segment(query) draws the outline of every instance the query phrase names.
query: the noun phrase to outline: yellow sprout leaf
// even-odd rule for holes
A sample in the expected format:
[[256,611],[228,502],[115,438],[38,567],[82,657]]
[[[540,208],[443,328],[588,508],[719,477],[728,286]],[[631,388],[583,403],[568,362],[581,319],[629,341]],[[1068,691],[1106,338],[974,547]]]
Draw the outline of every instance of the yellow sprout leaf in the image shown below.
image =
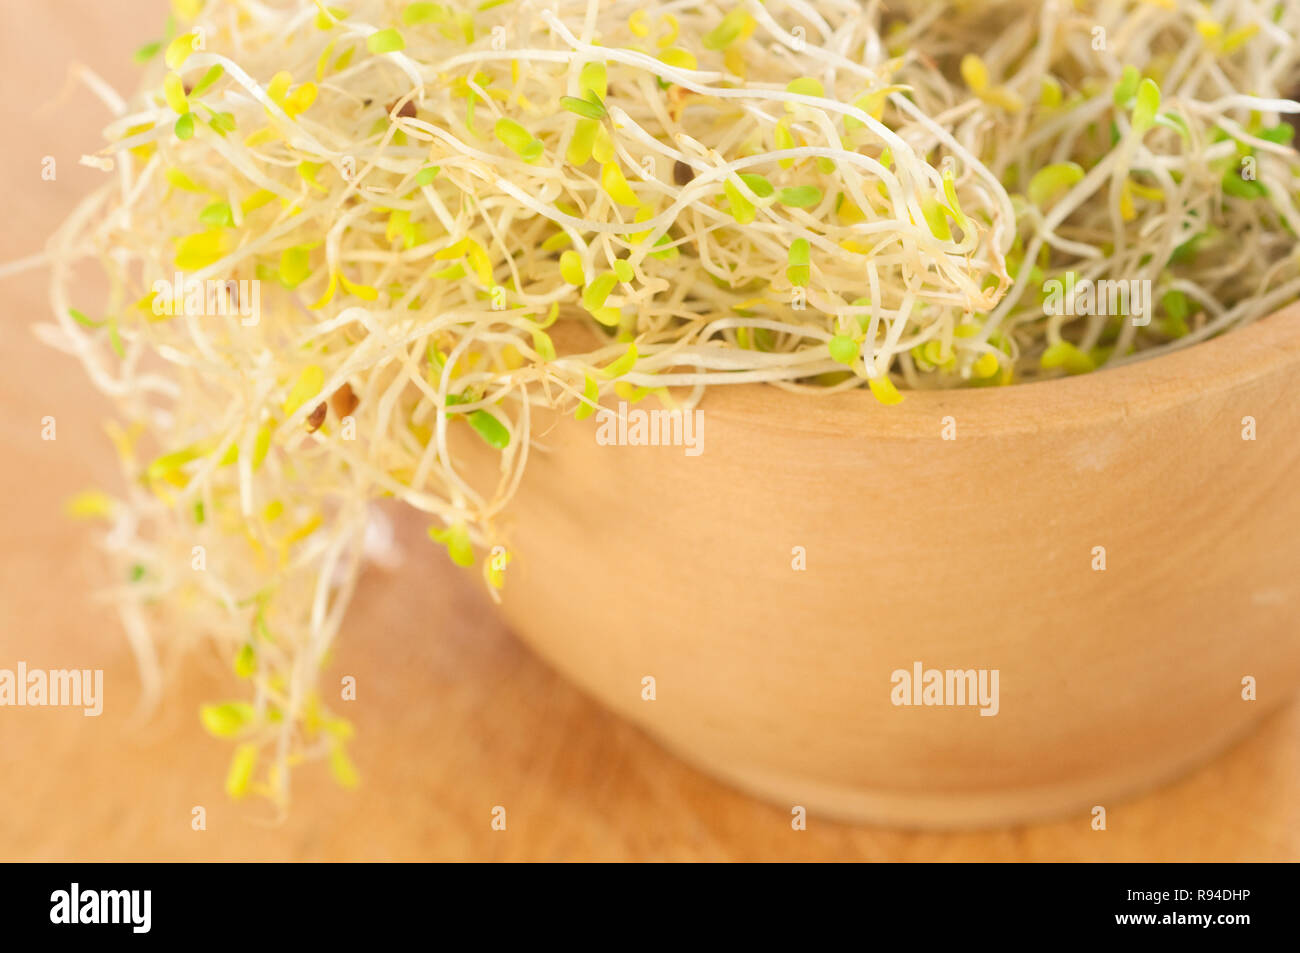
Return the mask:
[[189,112],[188,99],[184,90],[184,84],[180,76],[174,72],[169,72],[164,79],[163,91],[167,105],[176,113],[182,115]]
[[1000,365],[997,357],[993,354],[989,352],[985,352],[975,361],[972,367],[972,373],[975,378],[980,379],[984,379],[992,377],[999,371]]
[[330,302],[334,296],[338,285],[339,275],[338,271],[331,271],[327,288],[320,299],[308,306],[310,310],[318,310],[322,308]]
[[989,82],[988,68],[982,58],[974,54],[966,54],[961,61],[960,66],[961,76],[971,91],[980,96],[988,90]]
[[267,95],[272,101],[283,108],[285,99],[293,82],[293,75],[287,71],[280,71],[273,76],[267,87]]
[[635,343],[631,343],[624,354],[601,370],[601,374],[609,379],[620,377],[632,369],[639,357]]
[[940,203],[933,196],[925,198],[922,202],[922,211],[930,231],[937,238],[944,241],[952,240],[952,236],[946,211]]
[[331,773],[338,784],[343,787],[349,789],[356,788],[360,782],[358,772],[350,760],[341,744],[336,744],[331,749],[329,759]]
[[241,204],[241,211],[246,215],[271,203],[276,198],[275,193],[265,189],[261,189],[248,196]]
[[607,78],[607,71],[604,62],[588,62],[582,67],[579,78],[580,98],[587,98],[589,93],[593,93],[603,101],[608,95]]
[[368,301],[372,301],[377,300],[379,294],[378,290],[370,286],[354,283],[350,281],[340,273],[339,278],[345,290],[356,297]]
[[614,141],[606,123],[597,123],[591,147],[591,157],[601,164],[613,162],[616,156],[616,151]]
[[1198,33],[1207,41],[1215,41],[1220,37],[1223,31],[1223,26],[1214,21],[1202,19],[1197,21],[1195,25]]
[[660,23],[667,28],[668,31],[665,36],[656,41],[660,48],[670,47],[678,40],[680,33],[680,24],[676,17],[671,14],[665,14],[660,19]]
[[96,490],[87,490],[79,493],[67,501],[64,508],[67,515],[76,519],[110,518],[116,505],[114,500],[106,493]]
[[578,285],[584,285],[586,280],[582,264],[581,254],[572,250],[567,250],[560,256],[560,269],[562,278],[569,284]]
[[[823,82],[811,77],[799,77],[787,84],[785,91],[804,96],[820,98],[825,97],[825,90]],[[791,108],[793,104],[787,104],[787,109]]]
[[189,32],[178,36],[168,44],[164,57],[167,67],[172,70],[178,70],[196,49],[195,42],[198,38],[198,33]]
[[284,411],[286,415],[292,415],[307,402],[319,394],[324,384],[324,371],[319,365],[310,365],[301,372],[293,386],[284,404]]
[[593,149],[601,123],[597,120],[579,118],[576,123],[574,132],[566,152],[566,159],[571,165],[580,166],[584,164],[592,157]]
[[1233,31],[1222,39],[1221,50],[1224,55],[1230,55],[1236,52],[1259,33],[1260,26],[1256,23],[1252,23]]
[[[194,444],[182,449],[164,454],[152,461],[146,469],[145,474],[146,480],[153,481],[161,479],[167,479],[186,464],[201,458],[205,452],[205,447],[200,444]],[[181,480],[181,486],[186,481]]]
[[677,47],[672,47],[663,51],[660,56],[660,60],[670,66],[688,70],[695,70],[698,66],[698,62],[695,56],[687,50]]
[[1051,109],[1059,107],[1062,103],[1064,98],[1062,88],[1059,82],[1053,76],[1045,76],[1041,82],[1040,91],[1040,104],[1046,108]]
[[228,795],[234,799],[242,798],[247,792],[258,757],[258,748],[256,744],[246,743],[238,746],[234,751],[230,764],[225,784],[225,789]]
[[318,93],[318,89],[315,83],[309,82],[300,85],[289,95],[285,99],[283,105],[284,110],[291,118],[295,118],[307,110],[316,100]]
[[228,230],[223,228],[214,228],[202,232],[192,234],[179,239],[175,261],[176,267],[184,271],[196,271],[206,267],[222,259],[233,250],[234,240]]
[[488,285],[492,284],[492,265],[488,254],[485,248],[475,240],[467,238],[465,257],[471,268],[483,284]]
[[895,405],[902,402],[903,397],[891,380],[887,375],[881,374],[868,380],[868,385],[871,392],[880,403],[887,406]]
[[1024,106],[1023,101],[1018,94],[1004,86],[998,86],[985,92],[981,97],[985,102],[1009,112],[1013,113],[1021,111]]
[[170,185],[183,190],[197,193],[201,193],[205,191],[203,187],[194,182],[189,176],[179,169],[174,168],[170,168],[165,172],[165,177]]
[[257,664],[256,651],[250,643],[246,643],[241,646],[234,659],[233,666],[236,675],[241,678],[249,678],[256,670]]
[[450,261],[458,259],[464,256],[469,238],[462,238],[456,242],[438,251],[433,256],[435,260],[444,261]]
[[319,81],[323,79],[329,70],[329,62],[337,43],[337,39],[330,41],[326,46],[318,58],[315,72],[316,80]]
[[1131,181],[1126,179],[1122,185],[1119,206],[1122,220],[1126,222],[1131,222],[1136,218],[1137,214],[1135,204],[1133,200],[1133,191]]
[[614,201],[624,205],[637,206],[641,204],[639,198],[629,185],[619,166],[612,162],[606,162],[601,169],[601,183],[604,190]]

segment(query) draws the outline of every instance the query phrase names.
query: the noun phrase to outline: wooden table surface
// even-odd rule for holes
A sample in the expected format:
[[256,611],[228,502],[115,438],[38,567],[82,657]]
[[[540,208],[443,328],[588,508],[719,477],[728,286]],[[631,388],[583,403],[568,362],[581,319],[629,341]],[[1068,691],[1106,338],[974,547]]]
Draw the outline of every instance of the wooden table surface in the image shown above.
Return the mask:
[[[0,339],[5,357],[0,425],[6,451],[0,469],[0,667],[103,668],[109,696],[99,719],[56,708],[0,708],[0,859],[555,860],[1294,860],[1300,858],[1300,707],[1290,706],[1235,749],[1174,785],[1110,808],[1107,831],[1093,832],[1085,815],[1017,829],[962,833],[919,833],[841,825],[813,815],[806,831],[791,831],[789,808],[754,802],[684,765],[556,676],[504,628],[475,580],[461,577],[412,525],[401,525],[402,569],[369,571],[343,630],[331,675],[355,674],[360,688],[350,714],[359,729],[353,752],[365,782],[356,792],[339,791],[319,765],[296,774],[293,813],[277,824],[263,804],[227,801],[221,788],[230,748],[203,733],[195,716],[199,702],[229,693],[224,663],[201,651],[173,667],[164,704],[148,720],[132,721],[139,683],[116,616],[94,595],[104,572],[80,525],[61,516],[62,501],[84,487],[117,479],[102,426],[107,411],[74,362],[37,342],[28,326],[47,317],[44,272],[29,272],[4,281]],[[78,156],[95,148],[107,113],[83,90],[63,100],[69,62],[86,63],[123,91],[134,84],[130,52],[161,30],[163,0],[25,0],[19,26],[0,34],[5,228],[0,233],[0,263],[37,252],[49,231],[102,173],[77,166]],[[494,804],[508,808],[507,831],[489,827]],[[41,417],[57,419],[57,441],[41,440]],[[57,180],[42,181],[41,160],[57,157]],[[191,830],[191,809],[207,809],[207,830]]]

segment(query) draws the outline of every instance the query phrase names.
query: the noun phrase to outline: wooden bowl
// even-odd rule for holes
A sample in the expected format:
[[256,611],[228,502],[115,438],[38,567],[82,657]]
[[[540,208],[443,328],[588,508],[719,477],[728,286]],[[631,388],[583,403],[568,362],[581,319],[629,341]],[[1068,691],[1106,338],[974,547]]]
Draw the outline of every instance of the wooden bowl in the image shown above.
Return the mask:
[[[506,524],[513,554],[503,608],[520,637],[574,682],[700,768],[764,798],[840,818],[919,826],[985,826],[1104,806],[1199,764],[1293,695],[1300,678],[1300,305],[1219,339],[1121,368],[1069,379],[1004,388],[909,394],[900,406],[884,408],[864,393],[805,398],[763,386],[717,387],[704,398],[703,453],[688,457],[681,447],[600,446],[594,419],[533,421],[547,450],[534,453]],[[998,671],[998,711],[989,717],[973,706],[895,705],[895,674],[919,664],[925,669]]]

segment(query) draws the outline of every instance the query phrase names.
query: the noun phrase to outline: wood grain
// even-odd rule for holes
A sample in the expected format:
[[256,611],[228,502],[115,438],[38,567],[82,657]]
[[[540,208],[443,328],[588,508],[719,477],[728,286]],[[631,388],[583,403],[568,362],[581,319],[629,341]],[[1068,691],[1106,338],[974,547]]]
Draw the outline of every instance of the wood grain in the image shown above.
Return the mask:
[[[1,426],[6,452],[0,471],[0,668],[25,660],[33,666],[104,668],[108,695],[106,711],[98,720],[62,709],[0,709],[0,859],[621,860],[1294,860],[1300,858],[1300,708],[1290,706],[1221,758],[1174,785],[1110,808],[1108,831],[1092,832],[1086,816],[1016,829],[956,834],[926,834],[838,825],[812,815],[807,832],[791,831],[787,810],[751,800],[685,766],[557,677],[503,627],[474,579],[464,577],[422,540],[419,526],[399,522],[406,563],[395,572],[370,571],[349,617],[329,676],[356,675],[360,691],[352,715],[360,733],[354,750],[365,784],[354,793],[339,791],[318,767],[297,774],[291,817],[276,824],[256,805],[230,803],[220,790],[229,749],[201,733],[195,716],[198,703],[226,692],[224,664],[201,653],[176,663],[163,707],[142,723],[131,720],[138,682],[118,622],[93,594],[104,578],[80,526],[63,520],[59,506],[78,488],[116,478],[101,426],[106,411],[74,363],[36,342],[27,325],[44,316],[44,274],[33,272],[5,282],[0,340],[6,355]],[[65,88],[65,62],[79,59],[125,89],[133,72],[128,53],[154,34],[165,4],[140,0],[103,4],[52,0],[25,6],[23,28],[0,36],[5,90],[0,106],[9,136],[3,151],[5,228],[0,236],[0,262],[28,255],[101,173],[76,166],[77,156],[94,148],[105,113],[83,94],[37,114]],[[59,159],[58,180],[42,182],[39,163],[46,154]],[[40,440],[40,417],[58,419],[58,440]],[[508,808],[507,831],[489,829],[492,806]],[[190,810],[207,807],[207,831],[191,830]]]

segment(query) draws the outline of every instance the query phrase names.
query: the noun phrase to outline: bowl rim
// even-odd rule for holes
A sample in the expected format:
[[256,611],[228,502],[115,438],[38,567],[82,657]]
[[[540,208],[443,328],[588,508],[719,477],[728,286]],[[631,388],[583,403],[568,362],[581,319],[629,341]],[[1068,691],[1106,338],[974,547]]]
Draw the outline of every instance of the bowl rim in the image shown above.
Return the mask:
[[1115,367],[1080,375],[997,387],[902,391],[902,403],[885,407],[863,388],[824,395],[794,393],[765,383],[708,386],[698,406],[709,417],[739,420],[765,416],[774,428],[830,436],[865,436],[889,439],[932,439],[943,416],[959,416],[963,435],[1011,434],[1107,426],[1148,418],[1197,401],[1219,401],[1266,378],[1288,373],[1300,376],[1300,300],[1262,318],[1209,339]]

